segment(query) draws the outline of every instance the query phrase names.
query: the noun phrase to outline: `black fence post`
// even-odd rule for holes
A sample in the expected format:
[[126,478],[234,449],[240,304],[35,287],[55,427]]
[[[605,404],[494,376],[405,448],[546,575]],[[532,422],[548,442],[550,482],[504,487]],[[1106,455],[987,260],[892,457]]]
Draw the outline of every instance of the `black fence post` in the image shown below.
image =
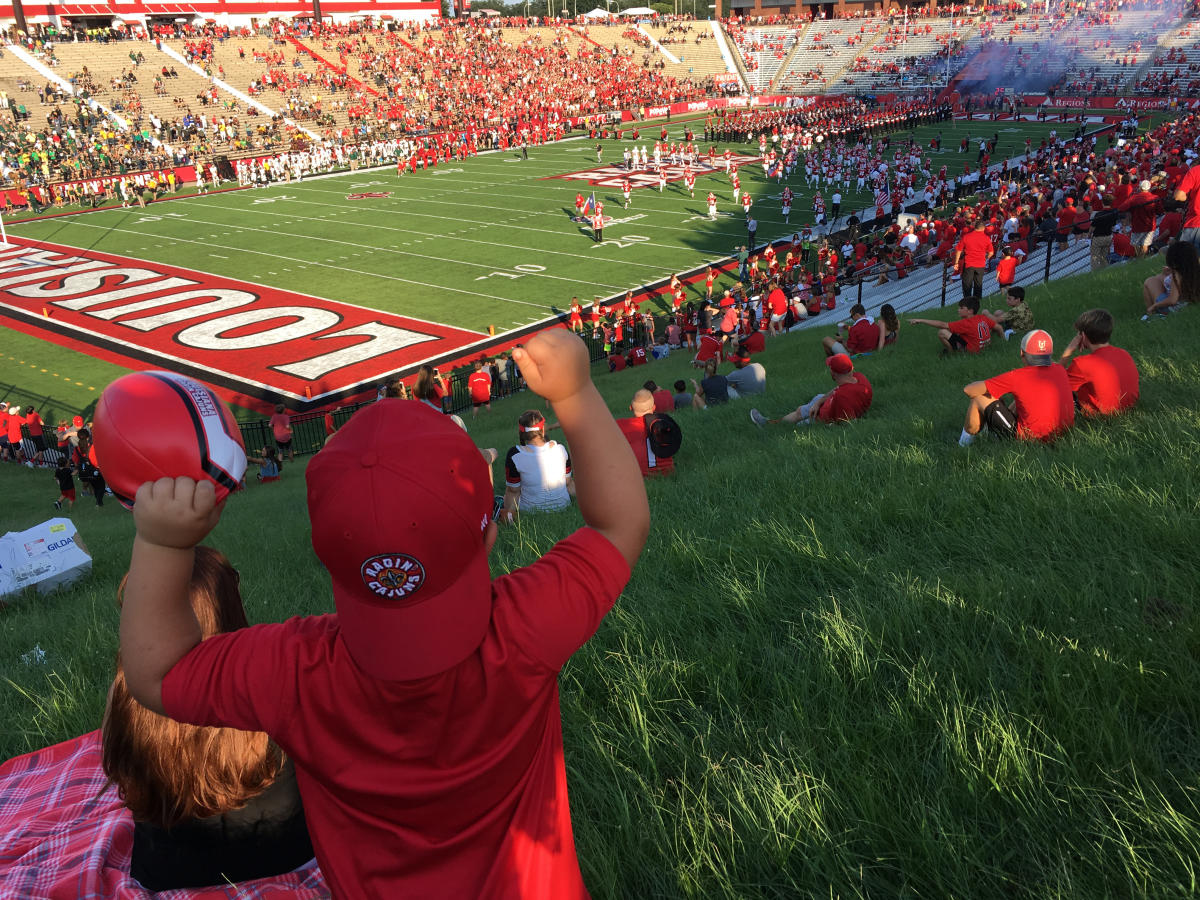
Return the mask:
[[1046,258],[1043,279],[1044,283],[1050,280],[1051,261],[1053,252],[1054,240],[1052,239],[1047,241]]
[[945,307],[946,303],[948,276],[948,267],[944,266],[941,281],[940,292],[941,296],[940,303],[941,307]]
[[863,280],[860,278],[857,283],[857,298],[856,302],[861,305],[862,303],[862,298]]

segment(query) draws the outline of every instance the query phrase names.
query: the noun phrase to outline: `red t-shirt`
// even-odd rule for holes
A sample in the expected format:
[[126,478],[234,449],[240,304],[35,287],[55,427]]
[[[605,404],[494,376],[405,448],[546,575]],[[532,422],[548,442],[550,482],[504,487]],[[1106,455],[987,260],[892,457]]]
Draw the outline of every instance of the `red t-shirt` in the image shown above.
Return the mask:
[[720,356],[721,352],[721,341],[711,335],[706,335],[700,336],[698,347],[698,351],[694,358],[697,362],[704,362],[711,358]]
[[985,232],[972,230],[963,237],[959,246],[963,254],[963,264],[965,268],[986,268],[988,257],[992,250],[992,242]]
[[625,357],[620,354],[613,354],[608,357],[611,371],[620,371],[627,367],[627,362]]
[[766,342],[765,335],[760,331],[756,331],[748,336],[742,343],[745,352],[751,355],[765,351]]
[[163,683],[163,704],[171,717],[191,724],[267,731],[293,760],[316,855],[334,897],[587,898],[574,850],[564,763],[557,674],[567,659],[591,637],[631,574],[623,556],[600,533],[585,527],[561,542],[538,561],[491,582],[491,622],[479,648],[455,667],[428,678],[405,682],[381,682],[361,672],[341,639],[336,614],[250,627],[203,641],[170,670]]
[[26,418],[26,425],[31,437],[40,437],[43,433],[43,421],[36,411],[29,414]]
[[290,417],[285,413],[275,413],[270,417],[269,422],[274,438],[277,442],[285,442],[291,439],[292,434],[290,426]]
[[1015,280],[1015,272],[1017,267],[1018,261],[1014,255],[1008,257],[1004,257],[998,262],[996,271],[998,285],[1003,286],[1010,286]]
[[839,385],[826,399],[818,412],[818,419],[823,422],[830,423],[855,419],[863,415],[870,407],[873,395],[873,389],[867,377],[858,371],[853,373],[854,382]]
[[0,422],[6,429],[8,439],[11,444],[18,444],[22,439],[21,426],[26,423],[25,417],[19,415],[15,415],[10,412],[5,412]]
[[787,298],[781,288],[776,288],[767,296],[767,305],[772,315],[780,316],[785,314],[787,306]]
[[478,403],[485,403],[490,400],[491,390],[491,377],[489,373],[485,371],[478,371],[471,374],[468,379],[468,386],[470,395],[473,402]]
[[642,347],[635,347],[630,351],[629,358],[629,364],[633,366],[643,365],[647,363],[647,355],[646,350]]
[[1066,370],[1056,363],[1046,366],[1025,366],[986,380],[986,390],[994,399],[1010,393],[1014,396],[1014,410],[1018,419],[1017,436],[1022,439],[1050,440],[1073,424],[1075,415],[1074,398]]
[[1075,359],[1067,369],[1071,388],[1075,393],[1084,412],[1088,414],[1110,414],[1132,407],[1137,401],[1139,394],[1139,373],[1131,355],[1123,349],[1104,345],[1087,355]]
[[672,413],[674,410],[674,395],[668,390],[664,388],[660,388],[652,394],[655,404],[655,412],[662,413]]
[[865,317],[861,317],[850,325],[845,344],[847,351],[851,354],[875,351],[879,346],[880,328],[878,324],[870,321]]
[[1200,164],[1192,167],[1178,184],[1176,190],[1187,192],[1187,209],[1182,228],[1200,228]]
[[670,474],[673,470],[674,458],[662,458],[656,457],[650,447],[645,431],[645,423],[643,417],[634,417],[618,419],[617,423],[632,449],[644,476]]
[[978,353],[989,344],[995,321],[985,314],[979,313],[964,319],[953,321],[947,324],[948,330],[953,334],[960,336],[966,343],[967,352]]

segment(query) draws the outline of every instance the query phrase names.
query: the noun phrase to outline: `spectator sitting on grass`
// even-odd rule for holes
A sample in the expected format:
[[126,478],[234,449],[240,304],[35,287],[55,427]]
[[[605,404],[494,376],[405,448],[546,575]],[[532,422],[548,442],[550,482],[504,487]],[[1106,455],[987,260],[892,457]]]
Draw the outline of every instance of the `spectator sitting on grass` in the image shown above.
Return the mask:
[[977,353],[988,346],[992,332],[1003,336],[1003,329],[988,315],[979,313],[979,299],[973,296],[962,299],[958,307],[959,320],[947,323],[943,321],[917,318],[910,319],[909,324],[938,328],[937,335],[943,346],[942,355],[962,351]]
[[742,353],[737,353],[731,359],[735,369],[726,376],[727,382],[732,389],[731,396],[741,396],[751,394],[761,394],[765,392],[766,382],[766,372],[761,363],[751,362],[749,355]]
[[704,409],[711,405],[727,403],[730,398],[736,398],[736,391],[730,391],[729,383],[726,377],[717,372],[718,361],[715,357],[705,362],[704,377],[698,384],[693,378],[691,382],[693,390],[693,407],[699,409]]
[[666,413],[673,412],[675,408],[674,397],[668,389],[658,387],[655,381],[649,380],[643,384],[644,389],[650,391],[655,401],[655,412]]
[[837,354],[825,360],[836,387],[831,391],[817,394],[807,403],[778,419],[770,419],[755,409],[750,410],[750,419],[760,428],[770,424],[783,423],[797,425],[808,425],[816,421],[828,423],[847,421],[861,417],[870,407],[873,397],[873,389],[866,376],[854,370],[853,360],[847,354]]
[[1031,330],[1035,324],[1033,314],[1025,302],[1025,289],[1020,286],[1011,286],[1006,291],[1007,310],[997,310],[990,313],[991,317],[1002,327],[1004,336],[1006,340],[1010,338],[1014,332],[1023,334]]
[[280,479],[282,467],[278,458],[275,447],[264,446],[260,452],[260,456],[247,456],[247,460],[260,466],[257,476],[258,481],[263,483],[276,481]]
[[505,459],[506,489],[498,521],[512,524],[518,511],[537,510],[557,510],[569,506],[575,490],[571,472],[571,462],[566,446],[545,438],[547,426],[543,413],[529,409],[518,418],[518,444],[509,449]]
[[[116,674],[108,698],[101,730],[102,765],[134,820],[130,874],[151,891],[219,885],[288,872],[312,858],[313,852],[292,764],[264,732],[206,727],[178,723],[145,708],[129,694],[122,659],[118,657]],[[186,591],[203,640],[249,627],[238,588],[238,573],[220,552],[202,545],[197,549]],[[119,606],[128,585],[128,575],[118,590]]]
[[1162,316],[1168,311],[1200,299],[1200,260],[1193,245],[1183,241],[1177,241],[1168,247],[1165,256],[1165,264],[1161,272],[1146,279],[1143,283],[1143,298],[1146,311],[1141,320],[1145,321],[1154,316]]
[[894,308],[891,304],[883,304],[880,308],[877,322],[881,329],[879,349],[894,343],[898,338],[900,323]]
[[846,323],[839,322],[836,336],[827,336],[822,339],[826,357],[841,354],[854,355],[876,351],[882,347],[884,335],[879,325],[866,315],[865,307],[860,303],[855,303],[850,310],[850,322],[847,328]]
[[1079,408],[1087,415],[1118,413],[1135,405],[1139,395],[1139,374],[1135,363],[1128,351],[1109,345],[1114,323],[1112,315],[1105,309],[1092,309],[1081,314],[1073,324],[1077,333],[1060,357],[1065,361],[1075,352],[1084,351],[1088,354],[1075,359],[1067,368],[1067,374]]
[[[662,456],[655,452],[652,439],[648,429],[648,417],[653,420],[655,411],[654,399],[651,393],[643,388],[634,393],[630,406],[633,415],[627,418],[617,419],[617,423],[630,446],[643,476],[664,475],[673,473],[674,461],[671,456]],[[669,420],[676,429],[678,435],[677,425]]]
[[687,390],[687,386],[685,381],[681,379],[675,381],[673,386],[675,392],[673,397],[674,407],[677,410],[687,408],[691,408],[693,404],[693,396],[691,392]]
[[720,339],[709,333],[701,332],[698,341],[698,350],[692,363],[695,368],[703,368],[711,361],[719,361],[722,357],[722,344]]
[[[964,393],[971,399],[959,443],[962,447],[970,444],[984,427],[1000,437],[1033,440],[1050,441],[1074,423],[1075,408],[1071,385],[1064,368],[1053,363],[1053,344],[1051,336],[1039,328],[1026,334],[1021,342],[1020,354],[1025,366],[986,380],[972,382],[964,387]],[[1009,393],[1015,400],[1011,407],[1002,400]]]

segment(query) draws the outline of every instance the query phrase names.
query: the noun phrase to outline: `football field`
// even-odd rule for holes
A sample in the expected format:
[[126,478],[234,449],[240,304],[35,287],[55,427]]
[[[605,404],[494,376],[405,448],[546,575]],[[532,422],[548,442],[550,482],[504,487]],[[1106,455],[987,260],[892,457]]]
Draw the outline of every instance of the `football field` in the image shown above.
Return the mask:
[[[661,192],[655,176],[637,172],[628,209],[621,195],[621,151],[632,142],[604,141],[599,163],[594,141],[579,138],[532,149],[527,160],[511,149],[400,176],[390,167],[155,203],[144,209],[110,209],[12,224],[8,231],[26,249],[59,250],[58,261],[103,258],[113,277],[76,281],[77,293],[50,280],[15,304],[6,287],[0,313],[21,316],[21,331],[67,345],[46,353],[51,368],[68,368],[81,345],[103,347],[106,361],[120,366],[125,359],[186,370],[252,396],[277,391],[295,398],[345,392],[427,359],[466,356],[502,336],[548,322],[568,309],[572,296],[609,298],[728,257],[747,239],[745,214],[724,171],[699,165],[693,198],[684,185],[682,168],[670,167]],[[812,195],[800,170],[787,182],[796,194],[790,222],[781,217],[780,182],[765,177],[755,144],[731,146],[758,225],[757,242],[788,236],[813,221]],[[1022,153],[1026,136],[1037,142],[1057,126],[1064,134],[1075,127],[1053,123],[962,121],[920,128],[914,134],[924,148],[940,130],[944,143],[933,164],[954,175],[975,162],[977,150],[959,153],[960,138],[1001,137],[994,160]],[[131,303],[118,271],[151,263],[159,266],[143,293],[170,283],[195,286],[198,272],[220,280],[221,290],[192,290],[188,298],[218,297],[194,309],[190,319],[224,313],[204,334],[180,324],[190,317],[176,309],[169,320],[183,330],[164,330],[162,316],[147,324],[148,299]],[[340,348],[344,358],[369,332],[379,351],[368,366],[361,348],[353,366],[299,365],[322,349]],[[604,242],[593,242],[591,228],[575,214],[577,192],[603,204]],[[0,358],[0,381],[15,383],[42,374]],[[38,389],[65,400],[79,400],[78,384],[51,381]],[[842,215],[875,207],[871,196],[850,191],[843,200]],[[309,342],[289,355],[270,340],[275,333]],[[228,312],[249,302],[231,296],[274,302],[272,310]],[[705,199],[710,190],[718,197],[718,217],[709,220]],[[234,365],[213,348],[234,348],[244,357]],[[370,310],[396,318],[367,321]],[[908,133],[891,135],[893,149]],[[684,129],[670,125],[671,140]],[[186,343],[190,356],[174,352]]]

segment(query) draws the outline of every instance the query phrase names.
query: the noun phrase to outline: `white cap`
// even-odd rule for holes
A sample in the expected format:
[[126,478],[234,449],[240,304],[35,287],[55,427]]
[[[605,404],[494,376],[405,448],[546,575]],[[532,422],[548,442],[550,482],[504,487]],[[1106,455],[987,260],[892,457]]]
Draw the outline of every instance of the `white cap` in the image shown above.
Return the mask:
[[1140,183],[1139,187],[1141,191],[1145,192],[1150,190],[1152,186],[1151,181],[1143,179]]
[[16,415],[20,412],[21,406],[17,405],[18,406],[10,406],[8,410],[10,415]]

